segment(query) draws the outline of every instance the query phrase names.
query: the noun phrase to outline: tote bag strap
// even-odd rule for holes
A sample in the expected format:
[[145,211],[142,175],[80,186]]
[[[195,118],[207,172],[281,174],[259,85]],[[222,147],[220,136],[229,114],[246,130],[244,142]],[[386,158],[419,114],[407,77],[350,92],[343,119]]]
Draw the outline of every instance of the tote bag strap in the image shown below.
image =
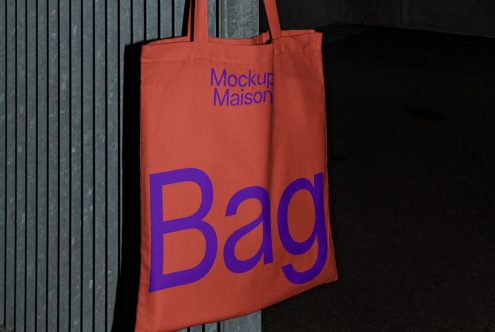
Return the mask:
[[[189,40],[203,42],[208,42],[208,19],[207,0],[189,0],[194,5],[193,18],[193,34]],[[281,35],[281,30],[277,7],[275,0],[259,0],[263,1],[269,25],[270,34],[272,39],[278,39]],[[191,32],[191,23],[189,19],[188,25],[188,36]],[[191,12],[192,4],[190,6],[189,15]],[[192,17],[190,14],[188,18]]]

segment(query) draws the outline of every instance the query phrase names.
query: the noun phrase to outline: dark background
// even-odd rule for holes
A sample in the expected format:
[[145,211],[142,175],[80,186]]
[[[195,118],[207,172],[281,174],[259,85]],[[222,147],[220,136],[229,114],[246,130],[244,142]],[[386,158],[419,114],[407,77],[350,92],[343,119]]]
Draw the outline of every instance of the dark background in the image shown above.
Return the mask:
[[[472,34],[494,35],[495,1],[404,1],[397,7],[398,1],[294,1],[279,4],[283,28],[307,28],[319,26],[325,37],[323,52],[327,97],[332,227],[340,278],[336,283],[322,286],[263,311],[263,331],[495,331],[495,39],[419,30],[439,30]],[[417,29],[379,28],[381,26],[417,28]],[[336,20],[339,24],[325,25]]]

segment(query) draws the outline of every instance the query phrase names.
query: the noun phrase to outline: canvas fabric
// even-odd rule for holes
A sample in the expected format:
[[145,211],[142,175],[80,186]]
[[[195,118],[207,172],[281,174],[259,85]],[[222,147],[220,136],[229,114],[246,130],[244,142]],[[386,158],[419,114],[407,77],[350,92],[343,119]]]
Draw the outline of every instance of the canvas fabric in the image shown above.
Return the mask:
[[325,94],[321,52],[322,34],[313,30],[281,30],[275,0],[264,0],[270,31],[248,39],[225,39],[208,37],[207,0],[193,1],[188,35],[182,37],[159,40],[142,46],[141,62],[140,154],[141,158],[141,266],[136,331],[170,331],[194,325],[236,317],[253,312],[317,286],[337,280],[337,273],[330,224]]

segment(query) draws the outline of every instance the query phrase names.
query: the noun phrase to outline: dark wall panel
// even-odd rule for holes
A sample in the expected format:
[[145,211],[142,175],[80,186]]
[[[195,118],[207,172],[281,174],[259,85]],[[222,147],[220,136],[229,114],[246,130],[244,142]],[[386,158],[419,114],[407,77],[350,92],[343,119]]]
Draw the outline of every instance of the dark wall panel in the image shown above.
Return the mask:
[[373,1],[365,0],[354,0],[349,2],[349,10],[350,14],[349,21],[356,24],[377,25],[396,26],[400,24],[400,4],[401,0],[377,0]]
[[285,29],[302,28],[308,28],[317,27],[337,21],[343,21],[347,20],[348,12],[347,2],[342,0],[310,0],[306,1],[294,0],[277,0],[282,27]]
[[459,32],[463,33],[495,36],[495,2],[491,0],[465,0],[461,1],[443,0],[434,1],[434,2],[414,0],[402,0],[402,23],[404,26],[422,29]]
[[310,0],[303,1],[296,0],[278,0],[282,22],[285,28],[308,28],[321,26],[331,23],[336,23],[409,28],[489,36],[495,36],[495,2],[491,0],[441,0],[437,1],[415,0]]

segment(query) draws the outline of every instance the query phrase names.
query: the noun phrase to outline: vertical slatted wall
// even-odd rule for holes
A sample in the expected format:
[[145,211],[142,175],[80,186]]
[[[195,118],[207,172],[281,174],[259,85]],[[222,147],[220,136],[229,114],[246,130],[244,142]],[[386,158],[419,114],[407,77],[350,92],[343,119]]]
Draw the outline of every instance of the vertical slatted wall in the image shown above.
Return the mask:
[[[131,45],[153,39],[181,35],[185,0],[1,0],[0,5],[0,330],[15,331],[110,331],[115,321],[125,319],[114,315],[118,292],[132,292],[117,287],[123,264],[123,231],[126,215],[122,212],[127,178],[123,175],[125,147],[125,90],[126,50]],[[211,34],[233,37],[251,36],[258,32],[258,5],[256,0],[218,0],[209,2]],[[189,329],[193,331],[259,331],[261,327],[260,313],[248,317]]]

